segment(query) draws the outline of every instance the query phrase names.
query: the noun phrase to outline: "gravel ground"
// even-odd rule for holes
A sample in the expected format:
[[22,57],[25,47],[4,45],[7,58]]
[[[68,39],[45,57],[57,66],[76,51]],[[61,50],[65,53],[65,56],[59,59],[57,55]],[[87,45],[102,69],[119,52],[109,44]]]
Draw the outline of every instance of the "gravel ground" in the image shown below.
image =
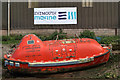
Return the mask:
[[[107,79],[114,79],[114,80],[118,78],[120,79],[120,51],[113,51],[111,56],[110,57],[109,61],[107,63],[93,67],[80,70],[69,72],[62,73],[50,74],[23,74],[19,73],[15,74],[10,74],[7,70],[3,68],[2,70],[3,74],[2,76],[2,80],[11,79],[9,80],[14,79],[12,80],[16,79],[14,80],[18,79],[20,80],[25,79],[23,80],[29,79],[27,80],[32,79],[41,79],[45,80],[49,79],[56,80],[61,79],[59,80],[63,79],[62,80],[70,79],[68,80],[75,79],[86,80],[91,79],[95,80],[96,79],[101,79],[99,80],[104,79],[102,80]],[[2,48],[2,52],[4,54],[8,52],[11,48],[9,48],[13,45],[12,44],[10,45],[2,45],[2,47],[1,46],[0,48]],[[2,56],[3,58],[3,55]]]

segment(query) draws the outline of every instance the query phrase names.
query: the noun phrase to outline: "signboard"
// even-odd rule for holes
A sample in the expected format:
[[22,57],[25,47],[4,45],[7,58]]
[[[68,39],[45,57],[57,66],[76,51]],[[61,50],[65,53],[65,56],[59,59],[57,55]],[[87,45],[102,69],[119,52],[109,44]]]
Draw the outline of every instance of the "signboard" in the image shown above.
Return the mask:
[[62,8],[34,8],[34,24],[77,24],[77,7],[64,7]]

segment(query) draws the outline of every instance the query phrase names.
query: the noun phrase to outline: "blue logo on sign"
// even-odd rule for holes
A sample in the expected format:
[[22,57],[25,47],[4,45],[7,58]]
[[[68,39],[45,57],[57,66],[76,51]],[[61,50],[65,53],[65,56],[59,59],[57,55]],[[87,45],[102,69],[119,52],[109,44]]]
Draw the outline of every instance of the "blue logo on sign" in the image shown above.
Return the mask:
[[61,20],[66,20],[67,19],[66,16],[67,16],[66,13],[68,12],[58,12],[58,19]]
[[65,12],[58,12],[58,19],[60,20],[64,20],[69,19],[67,20],[72,20],[76,19],[76,12],[67,12],[69,13]]
[[76,12],[68,12],[68,17],[69,21],[71,19],[76,19]]

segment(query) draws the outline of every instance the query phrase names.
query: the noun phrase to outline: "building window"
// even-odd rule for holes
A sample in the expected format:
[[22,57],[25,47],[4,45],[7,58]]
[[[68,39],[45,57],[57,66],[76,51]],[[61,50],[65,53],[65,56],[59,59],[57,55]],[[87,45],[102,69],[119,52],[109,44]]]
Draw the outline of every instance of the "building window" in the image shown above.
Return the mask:
[[82,0],[82,7],[93,7],[93,0]]
[[31,1],[33,0],[28,0],[28,8],[33,8],[38,7],[38,2],[37,1],[39,0],[34,0],[34,2]]

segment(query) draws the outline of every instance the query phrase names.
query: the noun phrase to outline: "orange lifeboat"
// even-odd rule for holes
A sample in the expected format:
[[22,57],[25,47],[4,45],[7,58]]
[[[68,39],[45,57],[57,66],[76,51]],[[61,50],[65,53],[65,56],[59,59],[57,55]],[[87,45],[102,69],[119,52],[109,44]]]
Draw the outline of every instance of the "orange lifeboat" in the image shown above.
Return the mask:
[[9,70],[17,71],[31,72],[50,73],[56,72],[67,71],[82,68],[96,65],[107,62],[109,58],[110,48],[108,47],[103,47],[96,41],[92,39],[87,38],[77,39],[69,39],[57,40],[41,41],[38,37],[33,34],[29,34],[29,35],[24,36],[22,40],[21,40],[19,44],[13,52],[9,54],[5,54],[4,56],[5,60],[5,65],[8,69]]

